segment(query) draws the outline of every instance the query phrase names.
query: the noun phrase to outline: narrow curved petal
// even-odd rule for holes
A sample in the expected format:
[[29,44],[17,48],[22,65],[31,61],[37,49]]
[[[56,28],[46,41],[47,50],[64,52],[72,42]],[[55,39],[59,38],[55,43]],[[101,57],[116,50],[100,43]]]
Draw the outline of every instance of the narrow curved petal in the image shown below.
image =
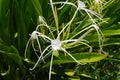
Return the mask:
[[37,36],[37,40],[36,38],[39,49],[40,53],[42,53],[41,46],[38,38]]
[[45,35],[41,33],[41,35],[38,35],[49,40],[50,41],[52,41],[52,39]]
[[52,31],[51,32],[50,26],[47,25],[47,23],[45,24],[40,24],[36,27],[36,31],[37,31],[39,27],[45,26],[45,27],[49,29],[47,30],[49,30],[52,37],[55,38]]
[[51,48],[51,46],[50,44],[49,46],[44,49],[44,50],[41,54],[39,58],[35,64],[33,68],[29,69],[31,70],[34,70],[43,56],[46,51],[50,46]]
[[90,48],[89,51],[92,52],[92,47],[88,44],[84,42],[78,42],[85,45]]
[[74,14],[72,18],[64,27],[60,32],[57,37],[57,39],[59,39],[61,34],[62,34],[62,33],[68,26],[69,25],[73,22],[74,18],[75,18],[78,11],[78,7]]
[[39,57],[37,53],[36,54],[36,49],[35,49],[33,41],[31,43],[34,51],[37,57],[38,59]]
[[69,40],[60,41],[63,43],[66,42],[74,42],[79,40],[77,39],[71,39]]
[[82,64],[77,60],[69,53],[64,49],[62,47],[62,50],[70,56],[73,60],[79,64]]
[[86,11],[92,14],[102,21],[106,23],[109,23],[107,22],[100,17],[102,16],[94,11],[87,9],[85,9]]
[[54,50],[51,57],[51,59],[49,71],[49,80],[51,80],[51,77],[52,65],[53,60]]
[[31,38],[29,38],[29,40],[27,42],[24,54],[26,60],[27,57],[26,56],[28,46],[30,42]]
[[74,4],[70,2],[53,2],[53,4],[63,4],[62,7],[61,7],[57,9],[62,9],[66,4],[74,6],[76,8],[78,7]]

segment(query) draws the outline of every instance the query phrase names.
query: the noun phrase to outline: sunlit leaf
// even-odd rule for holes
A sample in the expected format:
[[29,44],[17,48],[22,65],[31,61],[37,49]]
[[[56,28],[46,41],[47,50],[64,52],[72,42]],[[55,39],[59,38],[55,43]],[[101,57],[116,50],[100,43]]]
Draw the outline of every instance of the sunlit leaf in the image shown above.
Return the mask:
[[116,29],[118,30],[106,30],[103,32],[105,36],[109,36],[120,35],[120,29]]
[[[89,63],[99,61],[105,58],[106,56],[106,55],[98,53],[91,53],[87,52],[85,53],[81,53],[73,54],[72,56],[78,60],[79,62],[84,63]],[[75,62],[71,57],[67,55],[68,56],[60,56],[56,59],[54,59],[53,64],[53,65],[58,64],[70,63]],[[48,63],[43,67],[49,66],[49,63]]]

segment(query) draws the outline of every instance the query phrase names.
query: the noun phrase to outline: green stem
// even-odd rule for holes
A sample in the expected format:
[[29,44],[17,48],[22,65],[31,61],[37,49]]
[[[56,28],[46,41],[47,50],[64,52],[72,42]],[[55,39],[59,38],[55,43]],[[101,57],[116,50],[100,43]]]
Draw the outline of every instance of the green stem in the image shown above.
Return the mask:
[[50,0],[50,3],[52,10],[55,21],[56,26],[57,30],[58,35],[59,34],[59,30],[58,23],[57,11],[56,8],[54,9],[52,0]]

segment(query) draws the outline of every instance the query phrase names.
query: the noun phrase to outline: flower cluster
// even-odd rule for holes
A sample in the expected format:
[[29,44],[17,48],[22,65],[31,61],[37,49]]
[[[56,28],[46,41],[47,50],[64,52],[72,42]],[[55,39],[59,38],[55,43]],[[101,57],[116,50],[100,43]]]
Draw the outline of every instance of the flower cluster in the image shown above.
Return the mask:
[[[79,0],[77,0],[77,5],[73,3],[69,2],[68,1],[68,0],[64,2],[52,2],[52,0],[50,0],[50,4],[53,12],[54,17],[57,15],[55,15],[56,13],[55,12],[54,5],[62,4],[63,5],[59,8],[58,8],[59,10],[63,8],[64,8],[65,5],[70,5],[76,8],[76,12],[75,10],[73,17],[70,20],[62,29],[58,34],[56,38],[55,37],[50,27],[46,22],[44,18],[41,16],[39,16],[39,20],[40,24],[36,27],[36,31],[35,29],[30,36],[31,36],[28,41],[26,46],[25,53],[25,58],[27,58],[27,56],[26,55],[28,46],[30,43],[31,41],[33,49],[35,53],[38,58],[38,59],[33,68],[29,69],[32,70],[34,70],[40,61],[44,59],[43,58],[46,53],[46,51],[51,49],[52,51],[50,66],[49,73],[49,80],[51,79],[51,74],[52,66],[53,58],[55,51],[59,51],[60,50],[64,52],[68,55],[77,63],[82,65],[84,63],[81,63],[70,54],[62,45],[65,43],[65,44],[70,43],[79,43],[83,44],[87,46],[91,49],[93,48],[88,44],[88,41],[83,38],[87,36],[86,35],[90,33],[91,31],[95,29],[97,31],[99,44],[100,48],[101,51],[102,49],[102,45],[103,41],[102,43],[101,31],[96,21],[92,18],[91,14],[95,16],[99,19],[103,21],[104,21],[101,17],[100,15],[93,11],[89,9],[87,9],[85,3]],[[92,24],[80,31],[79,32],[79,33],[74,35],[71,39],[64,40],[60,40],[60,38],[62,34],[66,29],[67,27],[71,25],[71,24],[74,20],[75,19],[78,12],[78,11],[82,11],[81,10],[85,11],[86,13],[89,17],[92,22]],[[45,26],[49,31],[52,37],[51,39],[49,36],[48,36],[38,31],[39,27],[42,27],[40,26]],[[41,46],[39,38],[42,38],[45,42],[49,42],[51,44],[49,45],[43,50],[40,48],[43,46]],[[82,36],[76,39],[75,40],[75,36],[79,34],[80,33],[84,32],[85,31],[86,31]],[[38,42],[37,43],[37,44],[39,50],[36,49],[34,45],[34,41]],[[39,51],[40,55],[38,55],[36,51]]]

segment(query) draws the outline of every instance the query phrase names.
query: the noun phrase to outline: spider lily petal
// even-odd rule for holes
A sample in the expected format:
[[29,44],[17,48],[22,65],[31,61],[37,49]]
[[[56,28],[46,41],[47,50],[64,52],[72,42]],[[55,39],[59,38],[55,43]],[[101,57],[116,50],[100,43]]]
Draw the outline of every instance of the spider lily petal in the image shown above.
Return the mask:
[[[35,52],[37,51],[34,46],[34,42],[32,41],[31,43],[34,51],[37,57],[39,58],[38,54]],[[41,54],[41,49],[39,46],[40,52]],[[40,46],[39,43],[37,44]]]
[[100,48],[100,51],[104,51],[102,49],[103,40],[101,36],[102,34],[102,33],[98,26],[96,24],[94,24],[90,26],[93,26],[96,30],[98,35],[98,39]]
[[79,40],[77,39],[73,39],[69,40],[66,40],[62,41],[62,43],[67,42],[74,42]]
[[51,57],[50,67],[49,72],[49,80],[51,80],[51,77],[52,65],[53,60],[54,50]]
[[40,35],[40,37],[48,39],[50,41],[52,41],[52,39],[45,35],[41,33],[40,33],[39,37]]
[[62,9],[65,5],[66,4],[71,5],[77,8],[78,7],[74,4],[70,2],[54,2],[52,3],[57,5],[58,4],[65,4],[61,7],[57,9]]
[[63,48],[61,48],[64,52],[68,54],[76,63],[81,64],[83,63],[81,63],[76,59],[68,52]]
[[31,39],[29,37],[29,40],[27,42],[24,55],[26,60],[27,56],[26,58],[27,49]]
[[106,23],[108,23],[106,21],[102,19],[100,14],[99,14],[94,11],[88,9],[84,9],[85,12],[86,10],[86,12],[90,18],[93,22],[94,23],[96,22],[92,20],[94,19],[90,16],[90,14],[88,13],[90,13],[95,16],[100,20]]
[[66,1],[59,9],[58,7],[59,10],[63,8],[65,5],[66,2],[67,4],[68,0],[66,0]]
[[39,58],[35,64],[33,68],[29,69],[32,70],[34,70],[43,56],[47,49],[51,47],[51,45],[49,45],[49,46],[45,48],[43,52],[41,54]]

